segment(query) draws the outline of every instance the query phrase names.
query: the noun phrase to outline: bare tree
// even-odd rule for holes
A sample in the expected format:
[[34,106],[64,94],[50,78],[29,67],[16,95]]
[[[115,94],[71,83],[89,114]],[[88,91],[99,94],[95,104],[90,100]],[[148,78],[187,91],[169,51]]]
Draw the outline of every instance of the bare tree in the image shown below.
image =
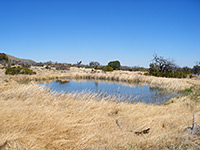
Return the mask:
[[80,61],[76,63],[78,64],[76,65],[80,65],[82,62],[82,61]]
[[83,61],[79,61],[78,60],[77,65],[79,68],[80,66],[82,62]]
[[89,66],[93,68],[97,69],[100,64],[99,62],[93,61],[89,63]]
[[165,58],[161,56],[157,56],[157,54],[154,54],[153,62],[150,64],[150,71],[156,71],[161,73],[162,75],[167,72],[175,72],[177,67],[174,62],[174,61],[166,59]]

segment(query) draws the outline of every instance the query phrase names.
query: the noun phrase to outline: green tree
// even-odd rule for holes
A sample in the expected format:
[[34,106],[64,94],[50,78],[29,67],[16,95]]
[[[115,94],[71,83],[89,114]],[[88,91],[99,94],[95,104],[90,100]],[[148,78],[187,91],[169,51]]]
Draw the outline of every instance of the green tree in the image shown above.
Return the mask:
[[112,67],[114,70],[120,70],[121,65],[119,61],[115,60],[117,61],[110,61],[108,64],[108,66]]
[[198,74],[199,76],[200,72],[200,66],[199,65],[195,65],[192,70],[193,70],[194,75],[195,74]]

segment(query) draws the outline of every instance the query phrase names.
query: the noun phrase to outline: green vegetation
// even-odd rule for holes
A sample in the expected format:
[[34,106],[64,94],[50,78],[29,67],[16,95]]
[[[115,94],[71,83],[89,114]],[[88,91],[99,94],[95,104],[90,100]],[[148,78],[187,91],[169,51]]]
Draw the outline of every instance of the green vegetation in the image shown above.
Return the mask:
[[21,67],[19,66],[17,67],[8,67],[6,70],[5,74],[8,75],[14,75],[21,74],[32,75],[37,73],[25,67]]
[[113,71],[113,68],[110,66],[104,66],[103,65],[102,70],[106,72],[107,71]]
[[191,87],[191,88],[184,90],[183,93],[187,95],[193,92],[193,88],[195,87]]
[[194,100],[196,102],[200,102],[200,91],[199,93],[200,89],[200,86],[197,86],[193,88],[192,91],[194,92],[189,93],[192,100]]
[[4,61],[7,62],[9,61],[8,56],[4,53],[0,53],[0,61]]
[[163,74],[160,72],[156,70],[152,70],[152,68],[149,73],[151,75],[159,77],[163,77],[174,78],[186,78],[187,77],[187,73],[183,72],[173,72],[169,71],[171,72],[166,72]]
[[49,69],[50,69],[52,68],[48,65],[44,68]]
[[[70,65],[72,64],[62,63],[56,63],[58,62],[53,63],[52,61],[36,63],[33,61],[29,61],[21,59],[15,58],[14,59],[4,53],[0,53],[0,64],[2,64],[2,68],[7,68],[7,74],[31,74],[33,73],[29,70],[31,69],[27,70],[27,69],[33,66],[45,67],[46,69],[50,69],[54,68],[57,70],[69,70],[70,67],[79,67],[77,68],[83,67],[87,68],[100,69],[106,72],[107,71],[119,70],[128,71],[140,71],[145,72],[144,75],[150,75],[159,77],[178,78],[197,78],[198,75],[200,75],[200,62],[196,62],[198,63],[192,68],[186,66],[184,67],[178,67],[174,62],[174,61],[167,59],[161,56],[154,55],[153,57],[153,61],[150,63],[149,68],[147,68],[136,66],[130,67],[132,66],[121,66],[120,62],[118,60],[114,61],[110,61],[107,65],[108,66],[103,66],[97,61],[92,61],[87,65],[82,64],[82,61],[78,61],[76,64]],[[16,66],[21,66],[22,69],[16,68]]]
[[121,65],[120,70],[127,71],[140,71],[144,72],[148,71],[148,69],[143,67],[136,66],[132,67],[126,66],[122,66]]
[[108,66],[112,67],[114,71],[115,70],[120,70],[120,68],[121,66],[119,61],[110,61],[108,64]]
[[[184,68],[177,67],[177,66],[174,62],[164,58],[164,57],[159,56],[155,55],[154,56],[153,61],[154,62],[150,63],[149,73],[147,74],[159,77],[177,78],[186,78],[189,74],[189,77],[193,77],[191,75],[192,69],[187,67],[182,67]],[[145,75],[147,75],[146,73]]]
[[193,73],[199,75],[200,73],[200,66],[199,65],[195,65],[193,68]]
[[31,66],[31,64],[25,63],[20,63],[21,67],[30,68]]

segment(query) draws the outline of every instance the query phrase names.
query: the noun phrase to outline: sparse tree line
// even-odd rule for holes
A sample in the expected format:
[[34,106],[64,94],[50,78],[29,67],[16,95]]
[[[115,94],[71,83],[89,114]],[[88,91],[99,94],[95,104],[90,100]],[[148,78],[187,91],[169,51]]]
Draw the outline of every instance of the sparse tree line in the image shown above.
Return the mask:
[[161,56],[154,55],[152,63],[150,63],[149,70],[149,72],[145,74],[147,75],[151,75],[159,77],[179,78],[185,78],[187,77],[192,78],[194,74],[195,75],[199,75],[200,73],[200,63],[198,63],[192,68],[186,67],[188,66],[182,67],[183,68],[177,66],[174,62],[174,61],[167,59]]
[[140,67],[134,66],[136,67],[122,66],[121,67],[121,63],[118,60],[114,61],[110,61],[106,66],[102,65],[100,65],[100,63],[96,61],[92,61],[87,65],[82,64],[82,61],[78,61],[76,64],[60,63],[54,62],[56,63],[50,62],[52,61],[44,62],[38,62],[40,63],[22,61],[10,60],[6,54],[2,53],[0,53],[0,64],[2,64],[6,70],[5,74],[12,74],[10,75],[19,74],[30,74],[28,75],[37,74],[29,68],[32,66],[36,66],[43,67],[46,69],[50,69],[54,68],[57,70],[69,70],[70,67],[88,68],[92,68],[92,70],[97,70],[95,69],[103,70],[104,72],[116,70],[131,71],[143,71],[145,75],[150,75],[159,77],[180,78],[184,78],[188,77],[191,78],[195,75],[200,75],[200,62],[199,62],[192,68],[185,66],[187,67],[178,67],[174,62],[174,61],[167,59],[161,56],[155,55],[153,57],[153,61],[150,63],[149,68]]

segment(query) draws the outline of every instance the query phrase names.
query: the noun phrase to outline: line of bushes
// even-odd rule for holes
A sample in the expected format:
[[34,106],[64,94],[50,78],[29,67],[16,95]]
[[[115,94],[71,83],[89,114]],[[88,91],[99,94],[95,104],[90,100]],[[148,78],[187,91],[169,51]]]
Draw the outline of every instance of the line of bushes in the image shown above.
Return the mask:
[[19,67],[8,67],[5,72],[6,75],[17,75],[19,74],[32,75],[37,73],[28,68],[24,67],[17,66]]
[[[150,75],[160,77],[177,78],[186,78],[188,75],[186,72],[167,72],[163,73],[158,71],[150,71],[149,73],[145,73],[145,75]],[[189,76],[191,79],[192,75],[189,75]]]

